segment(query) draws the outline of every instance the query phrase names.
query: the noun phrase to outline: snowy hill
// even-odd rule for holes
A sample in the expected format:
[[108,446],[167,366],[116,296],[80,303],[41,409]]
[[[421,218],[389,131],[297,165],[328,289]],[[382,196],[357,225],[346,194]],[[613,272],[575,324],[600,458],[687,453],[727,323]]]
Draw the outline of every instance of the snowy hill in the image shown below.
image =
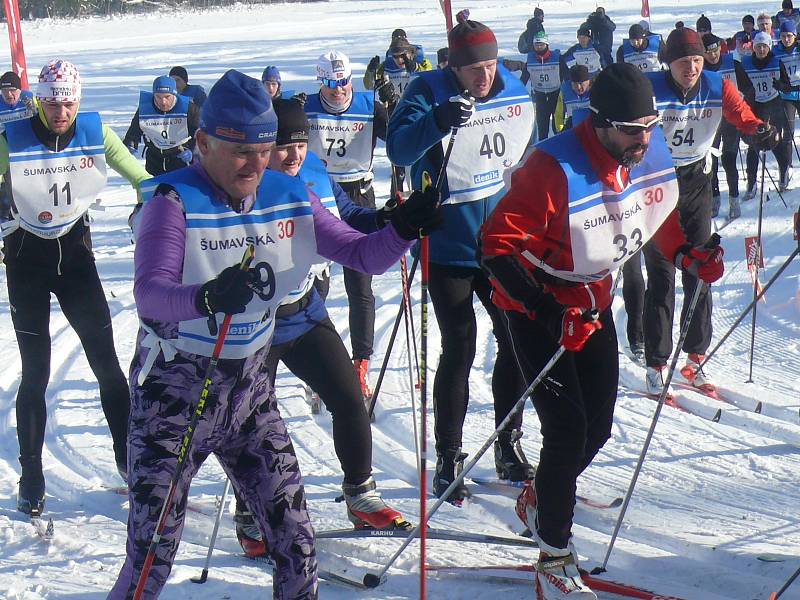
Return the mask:
[[[665,407],[609,566],[609,577],[690,600],[765,599],[800,563],[800,264],[796,258],[759,304],[752,383],[747,383],[750,330],[749,316],[709,363],[709,372],[735,404],[721,405],[697,393],[680,389],[678,395],[697,415]],[[315,58],[329,47],[343,50],[353,59],[356,87],[370,57],[384,52],[393,29],[400,26],[432,56],[445,42],[443,17],[436,0],[354,0],[230,9],[225,11],[23,23],[29,67],[34,76],[46,61],[58,55],[77,64],[84,81],[83,109],[97,111],[122,136],[135,110],[139,91],[174,64],[186,65],[192,82],[210,86],[227,68],[237,68],[257,77],[268,63],[280,66],[284,89],[313,91]],[[19,600],[100,600],[110,589],[124,558],[128,500],[105,488],[120,485],[95,381],[74,333],[54,301],[51,314],[52,358],[45,451],[48,511],[56,523],[55,540],[44,544],[15,507],[19,470],[14,408],[20,363],[4,282],[0,291],[0,427],[0,598]],[[239,557],[231,515],[224,516],[208,582],[201,586],[186,581],[201,571],[224,477],[220,467],[211,459],[193,482],[188,521],[170,581],[161,597],[166,600],[264,597],[272,586],[265,568]],[[415,522],[419,513],[407,352],[401,335],[390,362],[373,427],[375,475],[386,497]],[[606,500],[625,494],[656,405],[640,394],[645,372],[627,357],[621,291],[614,310],[620,335],[621,381],[612,439],[578,482],[578,493]],[[305,478],[311,515],[318,530],[348,526],[343,505],[333,501],[340,492],[341,473],[332,447],[330,414],[312,415],[296,378],[280,372],[277,393]],[[105,212],[92,212],[95,254],[112,313],[117,349],[125,371],[132,355],[137,319],[132,293],[133,248],[126,222],[135,194],[115,175],[101,197]],[[729,328],[753,297],[744,255],[744,237],[756,234],[757,200],[743,204],[743,216],[722,229],[726,274],[713,288],[715,341]],[[465,452],[475,453],[494,428],[490,375],[496,351],[488,319],[479,308],[478,352],[470,380],[471,402],[464,433]],[[433,519],[434,526],[502,535],[521,530],[510,496],[474,486],[475,500],[460,510],[446,504]],[[652,30],[667,34],[679,18],[692,25],[702,10],[711,19],[716,33],[728,35],[737,30],[742,14],[759,14],[762,5],[711,1],[700,3],[652,2]],[[321,567],[358,576],[381,567],[401,542],[392,540],[318,541]],[[787,209],[772,189],[764,209],[763,233],[767,281],[797,246],[791,235],[791,216],[800,201],[800,189],[786,193]],[[533,10],[534,2],[483,0],[471,4],[472,17],[493,27],[503,56],[517,58],[516,42]],[[527,549],[430,541],[429,562],[441,564],[531,563],[534,555]],[[418,596],[416,543],[395,563],[384,586],[364,593],[323,582],[322,598],[412,598]],[[588,568],[601,564],[618,512],[577,506],[574,533],[579,554]],[[532,585],[474,582],[465,577],[430,578],[429,597],[440,599],[533,598]],[[400,299],[399,268],[373,281],[377,308],[373,380],[377,375]],[[573,43],[575,28],[596,5],[593,1],[542,1],[551,46],[564,49]],[[347,306],[340,271],[336,269],[327,305],[342,335],[347,337]],[[617,25],[616,43],[639,18],[639,5],[614,0],[603,5]],[[535,412],[526,408],[523,444],[530,459],[536,459],[540,439]],[[381,201],[388,196],[389,167],[382,145],[376,155],[376,190]],[[429,345],[435,367],[439,338],[432,311]],[[477,466],[474,475],[495,476],[490,452]],[[796,557],[770,564],[755,559],[763,551]],[[800,583],[781,598],[800,600]],[[719,423],[703,418],[722,408]],[[469,5],[456,0],[454,12]]]

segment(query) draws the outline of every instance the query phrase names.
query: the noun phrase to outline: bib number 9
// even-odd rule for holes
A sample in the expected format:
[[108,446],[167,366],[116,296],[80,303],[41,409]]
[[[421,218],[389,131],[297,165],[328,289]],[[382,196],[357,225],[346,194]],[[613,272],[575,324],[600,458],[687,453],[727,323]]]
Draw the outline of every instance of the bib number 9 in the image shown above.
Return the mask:
[[269,301],[274,297],[276,284],[274,271],[270,264],[265,261],[261,261],[250,269],[253,279],[251,285],[254,292],[262,301]]

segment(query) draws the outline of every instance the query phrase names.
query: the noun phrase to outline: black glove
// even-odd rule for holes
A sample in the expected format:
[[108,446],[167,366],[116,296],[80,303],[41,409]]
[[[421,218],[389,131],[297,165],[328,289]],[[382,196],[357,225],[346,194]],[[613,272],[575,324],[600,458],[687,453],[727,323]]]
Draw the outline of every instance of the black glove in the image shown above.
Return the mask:
[[415,73],[418,67],[418,63],[415,57],[408,53],[404,54],[404,62],[405,68],[408,73]]
[[384,79],[377,88],[380,102],[387,104],[392,104],[397,103],[398,97],[393,84],[389,79]]
[[216,313],[235,314],[244,312],[254,293],[250,286],[251,276],[249,270],[242,270],[238,264],[225,269],[214,279],[207,282],[199,289],[195,298],[195,305],[201,313],[213,317]]
[[457,128],[466,124],[472,116],[475,108],[473,102],[461,95],[456,95],[449,98],[448,102],[438,105],[434,110],[434,115],[436,123],[441,131],[446,131],[453,127]]
[[784,93],[788,93],[792,91],[791,85],[787,82],[780,79],[773,79],[772,85],[774,89],[780,92]]
[[399,235],[406,240],[415,240],[441,227],[443,219],[438,206],[439,195],[434,186],[429,186],[426,191],[415,190],[406,201],[390,211],[392,224]]
[[781,139],[780,132],[773,126],[767,123],[763,123],[758,126],[755,136],[755,145],[757,149],[761,151],[772,150],[780,143]]
[[377,55],[370,60],[365,71],[374,73],[376,72],[381,62],[380,57]]
[[304,92],[299,92],[294,94],[291,98],[299,102],[301,106],[305,106],[305,105],[307,101],[307,94]]

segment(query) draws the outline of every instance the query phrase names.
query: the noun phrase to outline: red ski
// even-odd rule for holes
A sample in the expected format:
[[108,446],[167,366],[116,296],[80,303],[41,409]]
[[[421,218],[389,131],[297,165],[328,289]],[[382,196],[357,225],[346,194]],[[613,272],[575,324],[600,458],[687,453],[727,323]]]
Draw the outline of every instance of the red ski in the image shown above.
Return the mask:
[[[533,573],[536,568],[532,565],[507,565],[485,566],[449,566],[427,565],[425,570],[446,574],[451,573],[476,577],[488,580],[496,580],[506,582],[515,581],[530,583],[530,579],[515,578],[507,576],[503,577],[503,572]],[[585,584],[589,586],[593,591],[642,600],[685,600],[675,596],[661,594],[644,589],[637,586],[611,581],[598,576],[592,575],[581,569],[581,576]]]

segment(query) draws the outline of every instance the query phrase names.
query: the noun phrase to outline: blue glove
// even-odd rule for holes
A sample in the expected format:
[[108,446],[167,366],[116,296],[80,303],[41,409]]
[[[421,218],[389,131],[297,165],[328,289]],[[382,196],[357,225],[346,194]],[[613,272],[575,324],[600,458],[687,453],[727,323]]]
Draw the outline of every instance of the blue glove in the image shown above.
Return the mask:
[[192,163],[193,155],[192,150],[186,149],[178,154],[178,158],[180,159],[188,165]]

